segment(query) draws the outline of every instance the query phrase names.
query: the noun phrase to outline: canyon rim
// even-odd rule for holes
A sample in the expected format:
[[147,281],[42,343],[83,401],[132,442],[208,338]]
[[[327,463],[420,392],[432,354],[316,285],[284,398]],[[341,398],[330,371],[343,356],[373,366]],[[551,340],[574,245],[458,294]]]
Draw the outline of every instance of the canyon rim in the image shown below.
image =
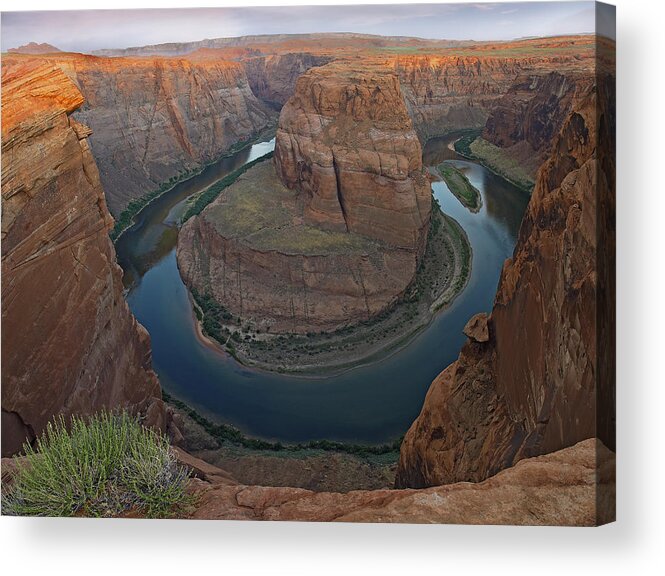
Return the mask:
[[[253,34],[209,36],[210,13],[187,8],[193,27],[186,42],[168,26],[176,14],[135,11],[159,33],[116,46],[102,39],[129,14],[111,11],[107,22],[84,10],[77,15],[100,33],[98,39],[58,36],[43,15],[23,13],[33,34],[2,51],[2,513],[9,515],[595,526],[615,520],[615,51],[613,6],[585,1],[573,25],[564,3],[514,4],[500,38],[485,31],[501,5],[457,5],[456,27],[392,6],[371,7],[394,12],[395,30],[377,34],[370,18],[325,22],[329,7],[314,7],[297,26],[273,23],[260,7],[243,16]],[[2,19],[3,39],[21,36],[10,12]],[[528,29],[534,9],[553,29]],[[298,7],[277,9],[295,22]]]

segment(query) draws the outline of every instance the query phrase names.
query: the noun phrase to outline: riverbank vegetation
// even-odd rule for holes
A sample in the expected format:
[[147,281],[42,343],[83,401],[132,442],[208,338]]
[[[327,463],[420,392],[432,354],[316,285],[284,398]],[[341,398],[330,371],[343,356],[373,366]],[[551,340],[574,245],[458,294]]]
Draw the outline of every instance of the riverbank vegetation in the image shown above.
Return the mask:
[[499,176],[510,182],[522,190],[529,193],[532,191],[535,182],[533,176],[538,166],[538,160],[533,158],[519,159],[509,153],[505,150],[483,139],[480,130],[473,130],[462,136],[454,142],[454,148],[457,153],[464,157],[478,162]]
[[370,445],[324,440],[292,444],[249,438],[232,426],[215,424],[184,403],[163,392],[164,399],[173,411],[182,435],[179,445],[189,453],[230,473],[239,483],[247,485],[282,486],[298,487],[316,491],[346,492],[361,489],[384,489],[393,487],[401,442],[401,438],[381,445]]
[[339,452],[359,456],[374,456],[390,454],[398,454],[402,440],[402,436],[392,442],[378,445],[361,444],[342,442],[324,439],[292,444],[270,441],[248,437],[235,427],[227,424],[215,424],[181,401],[162,391],[164,401],[183,412],[200,426],[211,436],[221,442],[226,442],[252,450],[279,452],[298,452],[316,450],[327,452]]
[[465,174],[451,163],[445,162],[436,167],[450,190],[458,199],[463,205],[473,212],[477,212],[481,209],[482,198],[479,190],[473,186]]
[[182,218],[183,223],[193,216],[200,214],[208,205],[216,199],[223,190],[232,184],[242,175],[248,170],[260,162],[272,158],[273,153],[272,151],[247,163],[216,182],[194,198],[192,200]]
[[459,138],[454,141],[453,148],[459,154],[470,159],[473,159],[473,154],[470,148],[471,143],[479,137],[482,131],[482,130],[476,129],[464,131]]
[[534,187],[535,181],[532,175],[537,168],[537,161],[520,158],[515,157],[502,148],[498,147],[482,138],[477,138],[470,144],[469,148],[474,158],[498,175],[512,183],[522,190],[530,193]]
[[115,223],[109,235],[113,243],[121,236],[124,231],[133,225],[136,217],[146,206],[166,192],[172,189],[179,183],[189,179],[195,175],[200,173],[207,167],[233,155],[251,146],[260,141],[273,136],[276,128],[275,126],[268,126],[257,135],[249,139],[235,143],[225,152],[213,161],[188,170],[182,170],[168,180],[162,183],[154,190],[129,202],[127,206],[115,220]]
[[150,517],[165,517],[188,502],[186,491],[189,474],[187,470],[178,464],[166,438],[158,433],[146,428],[126,412],[114,413],[102,412],[88,419],[74,417],[68,423],[61,417],[48,424],[44,433],[36,440],[36,449],[26,443],[24,447],[25,457],[16,459],[16,470],[8,487],[3,491],[2,513],[10,515],[45,516],[82,516],[109,517],[130,513]]
[[333,374],[373,360],[405,344],[431,321],[436,311],[450,303],[464,288],[470,276],[472,253],[468,238],[457,222],[441,212],[439,204],[434,197],[431,222],[426,249],[413,282],[399,302],[376,316],[339,329],[333,332],[298,334],[274,334],[258,330],[238,317],[234,316],[213,298],[211,291],[192,291],[195,312],[204,334],[215,340],[243,364],[277,372],[322,373]]

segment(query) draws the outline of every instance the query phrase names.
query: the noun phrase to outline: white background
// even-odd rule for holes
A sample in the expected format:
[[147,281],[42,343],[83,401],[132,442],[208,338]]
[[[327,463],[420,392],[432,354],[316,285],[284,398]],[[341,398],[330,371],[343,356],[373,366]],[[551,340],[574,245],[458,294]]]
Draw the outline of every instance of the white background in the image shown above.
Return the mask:
[[[618,235],[618,459],[618,523],[598,529],[274,523],[0,518],[0,563],[6,574],[199,574],[203,572],[222,574],[422,574],[426,573],[575,575],[580,574],[665,574],[663,485],[665,481],[663,415],[665,406],[663,288],[663,210],[665,157],[663,153],[665,94],[662,45],[665,40],[663,11],[655,0],[616,0],[618,21]],[[164,7],[187,6],[185,0],[122,0],[114,2],[6,0],[2,10]],[[275,2],[265,1],[235,2],[239,5],[311,4],[316,2]],[[195,0],[194,6],[220,6],[226,2]]]

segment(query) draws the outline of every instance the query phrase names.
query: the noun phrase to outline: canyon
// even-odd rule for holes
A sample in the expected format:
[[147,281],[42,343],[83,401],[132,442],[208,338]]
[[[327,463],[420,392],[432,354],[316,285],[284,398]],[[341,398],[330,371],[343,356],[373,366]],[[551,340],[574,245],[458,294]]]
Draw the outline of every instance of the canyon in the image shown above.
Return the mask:
[[298,79],[295,94],[283,108],[276,137],[274,167],[265,163],[251,169],[200,214],[186,223],[179,237],[178,262],[186,283],[201,293],[208,293],[228,311],[265,331],[298,333],[328,331],[348,325],[350,319],[370,319],[394,304],[411,284],[425,247],[431,211],[431,191],[422,164],[422,150],[402,100],[396,75],[377,70],[354,69],[346,65],[329,64],[309,71]]
[[[513,255],[504,265],[492,313],[474,317],[464,330],[469,338],[456,361],[433,380],[420,414],[403,439],[394,490],[355,491],[347,494],[240,485],[223,472],[200,472],[201,464],[187,460],[196,477],[191,486],[200,498],[194,518],[280,519],[593,525],[613,519],[614,420],[596,416],[596,402],[612,409],[612,352],[598,338],[611,332],[612,321],[597,302],[612,303],[613,235],[602,236],[600,222],[611,231],[613,219],[613,75],[593,67],[594,38],[575,37],[478,46],[415,45],[418,53],[389,53],[379,44],[358,58],[346,39],[330,37],[328,45],[311,47],[312,39],[279,38],[269,43],[174,47],[168,57],[53,55],[3,57],[2,194],[3,329],[13,337],[3,342],[3,455],[17,452],[23,439],[34,440],[54,414],[88,414],[105,407],[127,407],[151,425],[178,436],[172,413],[164,404],[150,360],[150,338],[128,309],[108,232],[112,223],[105,202],[117,216],[133,200],[196,169],[273,125],[281,108],[274,158],[253,166],[180,230],[177,258],[186,285],[221,301],[231,314],[277,332],[302,333],[340,329],[350,318],[367,320],[387,309],[406,294],[424,253],[433,212],[429,179],[422,166],[422,144],[435,135],[475,128],[494,153],[526,163],[535,185]],[[292,54],[296,44],[311,44],[299,57]],[[335,41],[348,47],[332,57]]]
[[[483,129],[496,103],[502,99],[506,109],[525,95],[512,85],[520,78],[519,87],[527,76],[533,82],[555,70],[564,76],[588,73],[593,66],[594,38],[577,36],[493,44],[438,41],[345,34],[313,35],[246,37],[98,52],[98,56],[57,52],[46,54],[38,46],[10,51],[2,60],[38,59],[61,67],[80,89],[86,101],[73,116],[93,129],[90,142],[112,215],[117,218],[131,202],[187,176],[265,130],[274,130],[278,111],[294,92],[296,79],[309,69],[334,61],[357,62],[378,68],[389,67],[400,79],[400,89],[420,142],[459,129]],[[528,164],[531,178],[542,158],[542,150],[531,150],[520,135],[512,146],[496,146],[491,150]],[[494,142],[492,124],[484,132],[490,143]]]
[[[600,370],[611,380],[613,371],[605,365],[609,357],[604,348],[611,346],[611,339],[598,340],[598,326],[605,323],[605,311],[597,307],[599,292],[597,254],[607,249],[598,243],[598,221],[611,223],[614,167],[606,150],[613,150],[614,124],[612,78],[605,73],[595,82],[583,82],[552,145],[549,157],[540,169],[513,257],[505,262],[492,313],[485,320],[488,338],[469,337],[457,361],[443,371],[431,386],[421,412],[404,438],[396,482],[396,486],[422,487],[462,481],[479,482],[522,459],[557,450],[601,433],[601,440],[613,449],[612,417],[595,412],[596,402],[603,401],[596,380]],[[612,262],[601,262],[604,271]]]

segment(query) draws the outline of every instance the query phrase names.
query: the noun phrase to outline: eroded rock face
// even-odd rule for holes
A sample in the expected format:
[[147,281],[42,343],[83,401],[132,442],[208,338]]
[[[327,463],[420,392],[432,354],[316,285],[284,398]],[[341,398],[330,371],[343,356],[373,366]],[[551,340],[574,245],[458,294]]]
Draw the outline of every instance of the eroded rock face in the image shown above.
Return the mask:
[[432,137],[456,130],[483,126],[495,101],[507,92],[515,78],[529,65],[521,59],[465,57],[426,55],[422,56],[401,56],[393,60],[392,65],[400,79],[404,96],[416,130],[422,141]]
[[[415,128],[423,143],[429,138],[462,129],[483,128],[497,106],[510,112],[511,106],[521,110],[523,97],[531,98],[520,89],[528,75],[529,82],[542,82],[554,70],[565,76],[582,73],[590,75],[594,65],[595,52],[593,40],[583,37],[563,37],[559,39],[537,39],[475,46],[473,50],[457,49],[448,53],[416,54],[399,55],[387,61],[400,79],[405,100]],[[561,125],[546,137],[548,147]],[[513,130],[520,130],[520,123],[506,124]],[[521,83],[514,89],[514,83],[520,79]]]
[[555,453],[525,460],[479,484],[461,483],[420,490],[388,490],[356,491],[345,494],[324,492],[316,493],[301,489],[234,485],[197,482],[196,489],[200,497],[193,519],[278,520],[365,522],[492,524],[591,526],[612,520],[601,513],[608,508],[598,501],[599,490],[603,499],[612,499],[614,492],[614,455],[596,440],[590,439]]
[[[75,116],[93,129],[91,144],[111,211],[117,215],[130,200],[145,194],[182,172],[214,160],[236,143],[250,139],[274,119],[253,94],[240,64],[223,61],[192,62],[187,60],[149,59],[124,60],[87,57],[71,61],[71,74],[86,99],[86,104]],[[122,122],[118,122],[118,110],[122,110]]]
[[145,415],[148,424],[164,427],[166,417],[157,378],[151,369],[149,335],[132,316],[123,297],[121,275],[108,234],[112,219],[108,213],[98,173],[87,139],[90,131],[70,116],[85,100],[78,89],[57,66],[32,62],[9,64],[3,61],[2,74],[2,330],[2,455],[15,453],[26,439],[32,440],[55,415],[88,414],[103,408],[126,408]]
[[348,63],[333,63],[310,71],[299,78],[294,95],[283,108],[276,138],[275,165],[278,175],[286,186],[299,192],[305,198],[304,217],[306,222],[329,230],[354,232],[398,247],[423,252],[431,210],[431,189],[422,167],[422,151],[402,97],[398,77],[385,67],[377,66],[362,67]]
[[251,89],[257,98],[277,109],[281,108],[294,93],[297,79],[310,68],[326,64],[332,59],[330,56],[313,54],[306,53],[297,53],[277,54],[247,58],[242,60]]
[[234,315],[273,332],[327,332],[375,316],[396,302],[410,286],[426,244],[431,210],[431,188],[422,166],[420,145],[403,102],[396,76],[383,68],[361,69],[344,62],[312,69],[298,79],[295,95],[284,106],[276,139],[275,162],[256,165],[180,231],[178,246],[178,264],[185,282],[201,294],[209,294]]
[[267,160],[252,168],[198,216],[189,220],[180,231],[177,252],[179,269],[186,284],[201,294],[209,294],[232,314],[249,322],[263,331],[299,333],[329,331],[370,318],[393,304],[405,291],[415,275],[418,261],[416,251],[398,248],[346,231],[327,231],[302,222],[302,197],[287,189],[278,179],[271,162]]
[[131,200],[147,194],[172,178],[216,159],[235,144],[250,139],[276,119],[276,114],[268,110],[253,94],[241,64],[217,59],[195,61],[183,59],[149,58],[101,58],[76,54],[65,54],[42,58],[59,66],[78,86],[85,99],[85,104],[74,113],[75,118],[93,130],[90,142],[111,212],[117,216]]
[[551,145],[569,114],[574,103],[579,102],[580,97],[589,90],[594,81],[591,76],[571,73],[550,72],[549,74],[530,74],[517,78],[506,94],[495,102],[482,133],[482,138],[503,150],[509,157],[513,157],[516,161],[537,167],[547,158]]
[[[550,157],[538,173],[538,180],[521,227],[513,258],[506,261],[489,323],[490,339],[486,342],[470,341],[464,346],[457,361],[449,367],[432,383],[421,413],[408,432],[402,446],[396,484],[402,487],[421,487],[467,480],[479,482],[520,459],[557,450],[596,435],[600,428],[596,416],[598,371],[604,368],[598,361],[597,314],[598,298],[597,275],[597,217],[611,227],[613,210],[613,164],[605,158],[605,165],[599,164],[597,150],[599,143],[611,149],[615,130],[611,88],[613,80],[608,78],[598,100],[596,86],[590,86],[576,98],[552,148]],[[612,423],[603,431],[604,441],[613,446]],[[605,198],[600,211],[597,198]]]

